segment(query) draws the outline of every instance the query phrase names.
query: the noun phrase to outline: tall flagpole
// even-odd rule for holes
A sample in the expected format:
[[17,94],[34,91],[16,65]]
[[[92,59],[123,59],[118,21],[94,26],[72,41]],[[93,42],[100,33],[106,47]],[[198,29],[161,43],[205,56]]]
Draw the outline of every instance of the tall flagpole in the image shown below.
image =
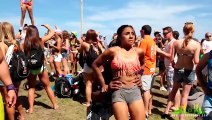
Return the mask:
[[81,36],[83,33],[83,26],[84,28],[83,23],[83,0],[80,0],[80,24]]

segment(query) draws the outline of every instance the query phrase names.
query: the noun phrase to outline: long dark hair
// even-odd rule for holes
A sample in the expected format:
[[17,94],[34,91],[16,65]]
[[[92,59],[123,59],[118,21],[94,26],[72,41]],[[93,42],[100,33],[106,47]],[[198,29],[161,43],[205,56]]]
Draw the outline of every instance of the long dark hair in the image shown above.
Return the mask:
[[24,50],[25,54],[29,54],[30,50],[31,52],[32,47],[42,48],[43,47],[41,39],[39,36],[39,33],[37,27],[33,25],[29,25],[27,28],[25,40],[24,45]]
[[94,41],[98,41],[97,36],[98,38],[98,36],[95,30],[91,29],[87,31],[85,41],[88,42],[90,40]]
[[[135,34],[134,28],[130,25],[123,25],[119,27],[117,31],[117,37],[116,42],[116,46],[120,46],[121,44],[121,39],[120,38],[122,33],[126,27],[129,27],[133,29],[133,30]],[[134,36],[136,37],[136,35]],[[137,38],[135,38],[135,39],[136,39]]]

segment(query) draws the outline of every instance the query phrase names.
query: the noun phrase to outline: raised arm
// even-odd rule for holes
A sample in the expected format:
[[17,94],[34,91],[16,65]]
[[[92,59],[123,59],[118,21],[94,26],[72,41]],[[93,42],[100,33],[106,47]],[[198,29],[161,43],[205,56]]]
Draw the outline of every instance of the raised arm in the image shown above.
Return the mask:
[[47,24],[41,26],[45,26],[43,27],[47,28],[48,32],[48,34],[42,37],[42,40],[44,44],[47,40],[51,39],[51,38],[55,33],[53,29]]

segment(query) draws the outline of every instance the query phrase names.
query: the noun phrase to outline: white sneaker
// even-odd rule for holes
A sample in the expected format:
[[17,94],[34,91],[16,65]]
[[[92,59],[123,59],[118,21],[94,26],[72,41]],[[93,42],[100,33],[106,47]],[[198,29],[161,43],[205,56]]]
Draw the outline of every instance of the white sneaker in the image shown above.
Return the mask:
[[159,90],[163,91],[167,91],[167,89],[163,86],[159,88],[161,89]]

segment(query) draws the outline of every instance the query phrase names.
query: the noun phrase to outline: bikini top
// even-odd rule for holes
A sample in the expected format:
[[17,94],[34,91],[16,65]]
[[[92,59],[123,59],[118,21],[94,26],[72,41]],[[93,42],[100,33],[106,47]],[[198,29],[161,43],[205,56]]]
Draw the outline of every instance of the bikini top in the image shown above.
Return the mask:
[[181,53],[177,53],[178,56],[186,56],[193,57],[195,55],[193,54],[189,54]]
[[[117,56],[115,56],[113,60],[111,62],[111,68],[113,72],[113,76],[115,77],[128,76],[137,75],[138,73],[141,69],[141,67],[138,55],[137,54],[137,53],[134,48],[132,49],[133,51],[128,54],[132,54],[130,56],[124,55],[123,54],[119,49]],[[116,72],[120,72],[121,73],[115,76],[114,75],[118,73]]]
[[70,42],[70,47],[73,47],[71,46],[76,47],[80,45],[78,43],[76,39],[74,42]]

